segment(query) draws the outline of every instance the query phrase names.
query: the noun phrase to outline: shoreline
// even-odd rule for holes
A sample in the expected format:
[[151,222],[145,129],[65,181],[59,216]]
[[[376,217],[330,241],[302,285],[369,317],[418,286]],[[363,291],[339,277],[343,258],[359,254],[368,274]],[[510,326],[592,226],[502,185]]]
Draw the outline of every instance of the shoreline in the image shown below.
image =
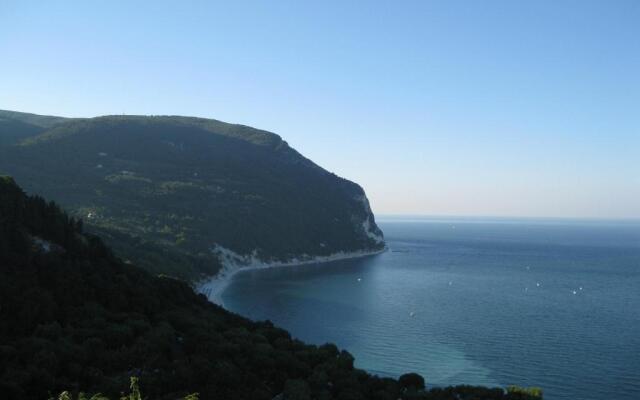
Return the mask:
[[296,259],[284,262],[260,263],[256,265],[227,264],[223,266],[219,273],[194,284],[194,289],[197,293],[204,294],[210,302],[223,307],[222,295],[231,282],[234,276],[240,272],[255,270],[297,266],[315,264],[320,264],[343,260],[359,258],[377,255],[387,251],[388,247],[386,246],[380,250],[345,252],[340,252],[324,256],[318,256],[305,260],[300,260]]

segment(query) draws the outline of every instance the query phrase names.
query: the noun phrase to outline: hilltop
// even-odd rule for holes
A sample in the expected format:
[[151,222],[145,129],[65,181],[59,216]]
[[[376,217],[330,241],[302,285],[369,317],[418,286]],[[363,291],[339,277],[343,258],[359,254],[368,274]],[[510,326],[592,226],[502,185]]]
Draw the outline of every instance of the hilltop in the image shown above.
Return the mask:
[[271,263],[303,260],[343,253],[375,251],[384,248],[383,234],[376,224],[364,191],[360,186],[325,170],[293,149],[278,135],[258,129],[209,119],[175,116],[111,116],[72,119],[4,111],[0,111],[0,172],[11,175],[30,193],[57,199],[74,217],[83,219],[87,231],[101,235],[118,255],[150,271],[192,280],[216,273],[225,263],[237,266],[254,262]]

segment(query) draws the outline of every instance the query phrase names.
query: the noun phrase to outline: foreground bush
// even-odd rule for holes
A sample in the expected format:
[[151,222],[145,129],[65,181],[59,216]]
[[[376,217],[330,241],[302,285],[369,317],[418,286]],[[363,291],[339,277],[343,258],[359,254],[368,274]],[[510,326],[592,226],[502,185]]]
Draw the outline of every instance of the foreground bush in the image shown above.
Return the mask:
[[[143,400],[143,398],[140,389],[139,390],[138,378],[132,376],[130,386],[130,394],[120,397],[120,400]],[[79,400],[110,400],[101,394],[96,394],[89,397],[83,393],[79,393],[76,399]],[[72,395],[70,395],[68,391],[64,391],[56,398],[52,398],[48,400],[72,400],[74,399]],[[199,400],[199,396],[196,392],[195,394],[191,394],[183,398],[183,400]]]

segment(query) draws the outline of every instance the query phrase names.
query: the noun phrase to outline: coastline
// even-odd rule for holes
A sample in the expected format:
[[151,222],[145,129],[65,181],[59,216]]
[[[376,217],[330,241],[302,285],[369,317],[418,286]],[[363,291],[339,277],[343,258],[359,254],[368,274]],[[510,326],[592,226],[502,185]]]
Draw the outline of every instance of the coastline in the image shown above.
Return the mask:
[[343,260],[371,256],[387,252],[388,248],[386,245],[383,249],[366,251],[342,252],[335,253],[325,256],[317,256],[307,259],[295,259],[284,262],[261,262],[244,265],[236,263],[225,263],[221,271],[217,274],[194,284],[194,289],[197,293],[204,294],[210,302],[224,307],[222,299],[222,295],[229,285],[234,276],[240,272],[245,271],[283,267],[291,267],[295,266],[326,263]]

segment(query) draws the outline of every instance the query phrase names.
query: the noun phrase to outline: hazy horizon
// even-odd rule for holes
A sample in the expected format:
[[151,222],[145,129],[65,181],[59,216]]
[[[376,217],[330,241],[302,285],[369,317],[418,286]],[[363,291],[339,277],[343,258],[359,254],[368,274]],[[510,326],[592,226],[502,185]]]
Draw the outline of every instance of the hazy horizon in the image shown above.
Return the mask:
[[547,1],[517,4],[505,1],[478,2],[328,3],[319,4],[239,2],[233,4],[197,2],[187,4],[111,2],[104,4],[62,1],[26,3],[12,1],[0,3],[0,50],[11,58],[0,66],[0,109],[74,117],[90,117],[108,114],[181,115],[206,117],[272,131],[322,167],[363,186],[377,215],[394,215],[625,219],[640,219],[640,24],[640,3],[632,1]]
[[451,220],[488,222],[493,220],[498,221],[514,221],[518,222],[522,221],[543,222],[573,222],[614,223],[629,223],[633,224],[640,223],[640,218],[631,217],[629,218],[611,218],[589,217],[565,217],[543,216],[502,215],[493,215],[443,214],[398,214],[376,213],[376,222],[384,221],[388,222],[393,220],[406,221],[414,219],[417,220],[431,220],[442,221]]

